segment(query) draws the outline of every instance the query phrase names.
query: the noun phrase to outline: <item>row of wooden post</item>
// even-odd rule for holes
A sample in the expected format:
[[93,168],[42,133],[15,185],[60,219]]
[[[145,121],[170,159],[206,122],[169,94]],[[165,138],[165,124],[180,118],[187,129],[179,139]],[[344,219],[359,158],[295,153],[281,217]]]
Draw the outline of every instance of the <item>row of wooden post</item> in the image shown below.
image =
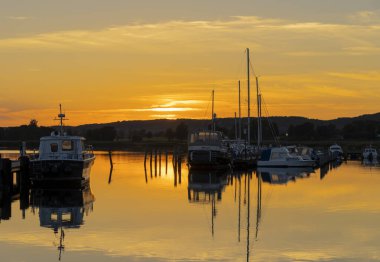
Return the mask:
[[[166,156],[165,157],[165,173],[167,176],[168,170],[168,163],[169,153],[166,149],[165,152],[156,149],[154,150],[146,150],[145,152],[144,161],[145,179],[147,184],[148,180],[148,171],[147,164],[148,160],[149,162],[150,177],[153,178],[153,169],[154,171],[154,177],[161,176],[162,166],[162,155]],[[174,184],[176,187],[177,183],[177,176],[178,178],[178,183],[181,183],[181,172],[182,160],[182,156],[179,150],[173,150],[172,161],[175,179]]]

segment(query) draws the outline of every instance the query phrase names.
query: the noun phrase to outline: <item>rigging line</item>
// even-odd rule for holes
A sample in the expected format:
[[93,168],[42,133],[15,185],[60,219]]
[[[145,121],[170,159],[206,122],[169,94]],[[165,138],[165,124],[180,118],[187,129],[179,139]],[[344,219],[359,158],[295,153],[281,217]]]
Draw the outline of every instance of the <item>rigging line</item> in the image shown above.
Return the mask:
[[207,106],[205,111],[204,118],[205,118],[208,112],[209,107],[210,105],[210,103],[212,96],[211,94],[209,97]]
[[256,77],[258,76],[255,71],[252,63],[252,59],[251,58],[249,62],[252,73],[253,76]]
[[270,128],[271,132],[276,144],[279,144],[278,135],[279,135],[276,131],[274,127],[273,123],[270,119],[269,115],[269,111],[266,104],[265,100],[263,96],[261,96],[262,98],[263,103],[264,107],[264,113],[268,116],[266,117]]

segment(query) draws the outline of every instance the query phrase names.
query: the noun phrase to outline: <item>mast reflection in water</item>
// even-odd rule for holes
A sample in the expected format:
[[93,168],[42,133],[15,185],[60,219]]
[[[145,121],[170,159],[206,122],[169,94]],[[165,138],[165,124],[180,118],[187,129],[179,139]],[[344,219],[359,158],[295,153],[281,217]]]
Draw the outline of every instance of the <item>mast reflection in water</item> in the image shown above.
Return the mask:
[[81,189],[59,188],[51,189],[33,188],[31,191],[30,200],[30,205],[34,214],[38,209],[40,223],[40,227],[51,228],[58,239],[58,243],[55,243],[59,251],[59,260],[61,260],[62,252],[65,248],[64,244],[65,234],[65,229],[79,229],[84,222],[84,215],[87,215],[93,211],[94,196],[89,185]]

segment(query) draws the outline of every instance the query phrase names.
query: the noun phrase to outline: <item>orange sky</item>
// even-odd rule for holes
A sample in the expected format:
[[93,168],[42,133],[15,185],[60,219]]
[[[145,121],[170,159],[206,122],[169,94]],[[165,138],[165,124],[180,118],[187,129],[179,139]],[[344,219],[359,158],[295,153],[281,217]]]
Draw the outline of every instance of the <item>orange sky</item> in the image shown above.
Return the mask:
[[[93,1],[91,7],[84,5],[74,6],[72,1],[58,4],[47,4],[47,0],[37,0],[41,5],[25,6],[6,0],[5,7],[0,12],[0,91],[0,126],[25,124],[32,118],[37,118],[42,125],[53,125],[59,103],[63,104],[71,125],[139,119],[172,118],[209,118],[211,90],[216,89],[216,111],[219,117],[232,116],[237,109],[237,80],[242,79],[243,110],[246,111],[246,82],[245,47],[250,48],[256,73],[260,76],[261,89],[270,115],[295,115],[323,119],[379,112],[380,50],[380,7],[377,1],[360,1],[346,0],[343,9],[341,0],[336,0],[329,4],[295,0],[282,1],[272,0],[265,4],[258,1],[237,1],[235,7],[224,1],[220,1],[220,15],[213,13],[216,1],[195,1],[192,8],[167,0],[153,7],[151,1],[145,0],[139,5],[129,1],[112,3],[106,6],[100,1]],[[155,13],[145,11],[148,7],[155,8]],[[281,11],[272,11],[279,5],[283,5]],[[254,92],[251,101],[255,101]]]

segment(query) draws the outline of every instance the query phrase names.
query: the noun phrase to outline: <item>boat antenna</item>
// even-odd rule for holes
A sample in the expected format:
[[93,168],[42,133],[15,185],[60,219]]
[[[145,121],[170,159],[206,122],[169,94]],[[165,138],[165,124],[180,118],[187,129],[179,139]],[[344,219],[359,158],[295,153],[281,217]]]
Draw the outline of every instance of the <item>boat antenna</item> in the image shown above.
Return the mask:
[[62,112],[62,106],[63,105],[59,104],[60,112],[58,115],[58,118],[53,119],[55,120],[59,120],[60,122],[60,135],[63,135],[64,134],[63,129],[63,121],[65,120],[69,120],[65,118],[65,114],[63,113]]

